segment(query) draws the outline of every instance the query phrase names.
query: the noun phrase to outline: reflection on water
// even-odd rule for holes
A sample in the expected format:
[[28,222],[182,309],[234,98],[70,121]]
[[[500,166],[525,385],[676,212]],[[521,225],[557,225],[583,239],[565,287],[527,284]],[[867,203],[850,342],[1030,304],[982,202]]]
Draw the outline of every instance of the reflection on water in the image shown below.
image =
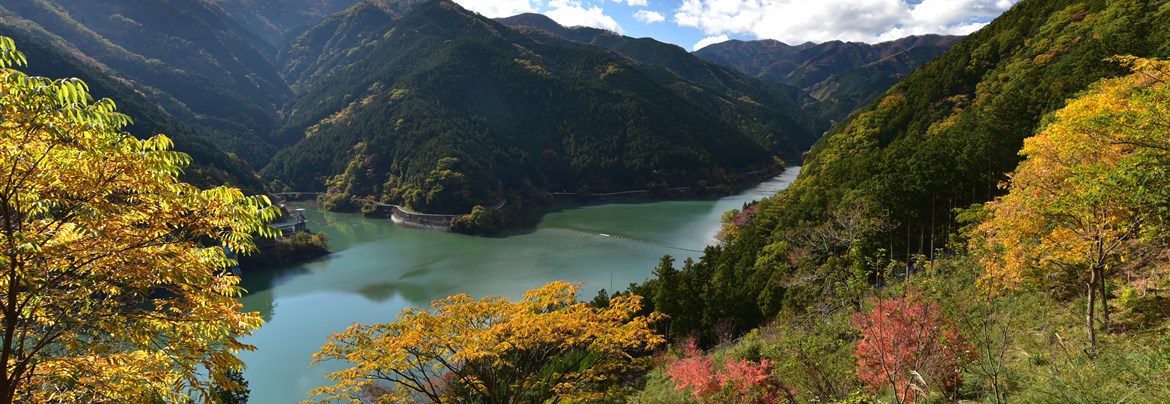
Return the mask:
[[286,267],[245,272],[243,285],[249,292],[243,299],[246,310],[259,311],[267,323],[244,342],[257,346],[257,351],[241,353],[254,402],[288,403],[306,399],[305,392],[328,382],[323,377],[329,371],[340,369],[342,364],[308,367],[311,356],[331,335],[355,323],[390,322],[404,307],[429,305],[431,300],[462,292],[477,298],[491,294],[516,299],[524,292],[556,279],[582,283],[580,299],[589,300],[599,289],[618,290],[648,277],[662,255],[699,258],[700,253],[629,241],[623,237],[700,251],[713,241],[723,212],[783,188],[795,178],[797,170],[791,168],[783,175],[731,197],[707,200],[560,205],[544,214],[538,226],[550,229],[510,233],[501,237],[475,237],[401,227],[382,219],[368,219],[356,215],[306,210],[311,229],[328,233],[334,254],[314,261]]

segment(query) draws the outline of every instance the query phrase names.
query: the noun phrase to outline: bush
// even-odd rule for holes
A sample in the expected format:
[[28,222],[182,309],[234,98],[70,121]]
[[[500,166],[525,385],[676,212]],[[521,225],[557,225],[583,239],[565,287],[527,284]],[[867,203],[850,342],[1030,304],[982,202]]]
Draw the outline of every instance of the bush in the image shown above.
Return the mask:
[[961,334],[943,316],[939,304],[925,301],[917,292],[909,291],[904,296],[877,300],[869,313],[856,313],[853,318],[854,327],[861,333],[861,340],[856,348],[858,377],[875,393],[888,387],[892,389],[898,402],[916,399],[920,396],[929,396],[932,391],[937,391],[948,397],[952,396],[961,378],[960,367],[971,358],[971,349]]
[[746,358],[734,359],[729,356],[720,362],[700,351],[694,339],[686,339],[682,345],[682,357],[669,360],[663,373],[675,382],[675,390],[689,390],[696,401],[706,403],[723,403],[727,402],[746,403],[777,403],[782,400],[793,401],[795,393],[781,382],[773,373],[773,361],[767,358],[752,360]]

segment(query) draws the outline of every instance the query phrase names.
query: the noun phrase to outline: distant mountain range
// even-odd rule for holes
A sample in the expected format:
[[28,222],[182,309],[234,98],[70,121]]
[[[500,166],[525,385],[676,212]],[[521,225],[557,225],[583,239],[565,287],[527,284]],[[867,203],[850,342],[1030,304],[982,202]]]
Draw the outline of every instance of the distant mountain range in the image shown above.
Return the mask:
[[730,67],[757,78],[793,86],[803,90],[808,97],[802,104],[808,112],[830,121],[840,121],[857,109],[875,100],[891,86],[900,81],[920,65],[944,53],[963,38],[956,36],[925,35],[908,37],[893,41],[875,44],[834,41],[817,44],[808,43],[792,46],[773,40],[742,41],[734,40],[711,45],[698,50],[693,53],[706,60]]
[[632,38],[593,28],[566,27],[535,13],[492,21],[446,0],[216,0],[139,2],[134,0],[10,0],[0,4],[2,30],[55,68],[29,67],[33,74],[79,76],[96,85],[95,93],[112,96],[139,122],[135,129],[184,134],[179,146],[194,150],[201,167],[220,167],[206,182],[260,183],[242,160],[281,187],[330,191],[331,207],[354,208],[367,199],[404,204],[424,211],[457,212],[507,199],[534,200],[547,191],[605,191],[720,186],[743,172],[768,168],[776,157],[795,162],[835,120],[876,96],[907,70],[954,42],[954,38],[923,37],[876,45],[834,43],[793,47],[764,41],[715,45],[695,53],[647,38]]

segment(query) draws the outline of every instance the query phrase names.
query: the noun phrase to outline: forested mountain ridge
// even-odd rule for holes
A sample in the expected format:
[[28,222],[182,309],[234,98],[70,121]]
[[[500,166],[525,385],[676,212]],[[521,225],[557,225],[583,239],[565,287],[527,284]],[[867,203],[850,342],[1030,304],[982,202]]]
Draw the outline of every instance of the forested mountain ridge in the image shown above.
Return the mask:
[[368,52],[372,45],[388,28],[396,18],[370,3],[362,2],[329,16],[302,32],[291,42],[279,50],[278,56],[281,67],[281,74],[297,91],[303,91],[302,85],[322,81],[326,76],[340,73],[337,65],[347,58],[353,58],[355,52]]
[[789,85],[802,89],[808,97],[802,104],[807,110],[826,120],[840,121],[857,109],[871,102],[919,66],[942,54],[962,38],[957,36],[924,35],[914,36],[876,44],[834,41],[817,44],[808,43],[794,46],[773,40],[740,41],[734,40],[711,45],[695,51],[694,54],[706,60],[736,69],[756,78]]
[[270,44],[280,44],[290,32],[315,24],[328,16],[352,6],[356,0],[209,0],[230,15],[244,27]]
[[[319,49],[322,42],[355,44],[353,48],[319,57],[315,52],[282,51],[282,55],[311,57],[285,61],[302,92],[284,111],[286,124],[277,137],[300,142],[279,154],[263,172],[293,188],[319,189],[325,180],[338,202],[356,197],[400,203],[428,212],[465,212],[474,204],[490,205],[513,196],[538,191],[602,191],[723,184],[728,174],[772,167],[773,152],[794,157],[816,138],[815,131],[785,97],[742,86],[745,92],[695,83],[601,48],[528,35],[466,10],[446,0],[422,4],[398,20],[379,16],[380,8],[358,5],[305,32],[289,49]],[[714,68],[731,79],[754,81],[721,68]],[[699,102],[732,104],[731,108],[709,109]],[[795,111],[780,117],[768,116],[777,111]]]
[[192,125],[215,142],[255,165],[263,164],[274,151],[266,137],[277,124],[276,109],[293,94],[278,74],[274,64],[275,50],[271,45],[243,28],[220,8],[205,1],[138,1],[124,0],[56,1],[12,0],[0,4],[0,17],[6,27],[28,33],[28,38],[55,46],[98,65],[104,74],[126,81],[165,111],[180,121]]
[[246,28],[269,43],[277,46],[294,39],[301,31],[318,23],[332,15],[359,3],[373,4],[396,17],[400,17],[421,0],[208,0],[221,8]]
[[1048,0],[1020,2],[985,28],[965,38],[945,54],[922,67],[844,124],[837,126],[812,149],[798,180],[787,190],[760,204],[752,221],[726,246],[709,249],[701,260],[683,270],[685,276],[666,270],[642,292],[653,296],[656,288],[667,283],[667,290],[701,291],[702,299],[682,303],[677,331],[708,329],[721,318],[733,318],[742,332],[786,309],[826,314],[861,303],[849,293],[859,280],[874,280],[899,261],[910,272],[916,259],[931,260],[937,251],[949,248],[958,226],[955,209],[987,201],[1004,192],[997,187],[1018,164],[1023,140],[1034,134],[1046,116],[1099,79],[1125,74],[1129,69],[1107,58],[1124,54],[1164,58],[1170,55],[1170,33],[1160,28],[1170,24],[1170,9],[1165,2]]
[[[564,46],[595,46],[610,50],[644,72],[652,79],[665,87],[678,88],[693,85],[706,89],[708,93],[726,91],[734,98],[745,96],[769,106],[775,111],[751,116],[739,116],[733,119],[742,122],[761,119],[768,120],[770,125],[783,127],[797,125],[809,128],[818,133],[828,128],[828,123],[800,111],[799,104],[808,97],[798,88],[789,85],[761,80],[751,80],[738,71],[710,63],[687,52],[679,46],[660,42],[651,38],[634,38],[591,27],[564,27],[544,15],[536,14],[522,14],[497,20],[526,34],[538,41]],[[682,93],[697,103],[722,114],[736,114],[733,104],[712,98],[700,91]],[[792,150],[782,150],[791,160],[798,158]],[[804,150],[794,150],[800,154]]]
[[23,52],[27,57],[30,70],[47,77],[78,77],[88,84],[90,93],[96,98],[108,98],[116,100],[119,112],[132,118],[133,124],[124,129],[141,139],[163,133],[174,141],[176,150],[189,154],[193,161],[183,174],[183,179],[203,188],[231,184],[253,194],[264,192],[264,187],[259,178],[246,162],[226,153],[191,127],[178,121],[161,110],[125,81],[109,76],[101,66],[87,59],[78,58],[76,54],[40,41],[34,40],[31,34],[11,25],[0,25],[0,36],[7,36],[19,43]]

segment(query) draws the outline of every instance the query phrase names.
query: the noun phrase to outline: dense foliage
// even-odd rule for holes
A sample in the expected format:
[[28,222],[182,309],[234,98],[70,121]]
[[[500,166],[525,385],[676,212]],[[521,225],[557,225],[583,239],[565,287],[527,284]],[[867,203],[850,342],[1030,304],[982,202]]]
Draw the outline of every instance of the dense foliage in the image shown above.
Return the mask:
[[721,364],[717,365],[715,359],[701,352],[692,338],[681,343],[681,357],[669,359],[665,365],[664,374],[675,382],[675,389],[689,391],[695,400],[702,403],[778,403],[782,400],[794,401],[793,394],[773,373],[773,365],[771,360],[767,358],[756,360],[725,358]]
[[918,292],[911,290],[904,296],[876,300],[871,311],[856,313],[851,321],[860,334],[856,352],[858,378],[874,392],[892,391],[898,403],[918,401],[935,393],[952,400],[955,390],[961,379],[960,369],[969,359],[971,350],[964,338],[945,317],[938,303],[924,301]]
[[306,261],[325,256],[329,254],[329,237],[324,233],[297,232],[289,236],[272,239],[266,239],[259,242],[260,250],[254,254],[237,258],[244,269],[273,267]]
[[[305,93],[287,108],[287,124],[279,136],[298,143],[282,153],[262,172],[297,190],[318,189],[327,184],[330,194],[400,204],[421,212],[467,214],[474,205],[493,206],[505,199],[538,200],[542,191],[606,192],[653,188],[714,186],[731,181],[736,173],[773,168],[775,153],[794,157],[816,137],[799,114],[787,99],[738,82],[734,87],[690,81],[665,70],[638,64],[609,50],[555,38],[528,35],[444,1],[430,1],[395,21],[381,15],[378,7],[359,5],[306,32],[286,53],[289,77],[296,77]],[[674,56],[688,58],[732,82],[753,80],[682,53]],[[326,44],[355,44],[346,51],[312,52]]]
[[[1166,155],[1167,64],[1163,61],[1108,54],[1117,47],[1145,54],[1165,54],[1168,41],[1158,29],[1169,9],[1161,3],[1023,2],[974,37],[984,42],[961,43],[817,146],[795,186],[758,206],[754,217],[720,248],[709,248],[704,257],[676,271],[666,258],[651,281],[631,288],[652,298],[653,308],[672,315],[670,336],[702,331],[710,344],[719,336],[719,324],[773,322],[716,351],[734,358],[766,357],[778,363],[774,374],[794,386],[799,400],[864,400],[868,393],[897,401],[949,399],[1038,402],[1102,401],[1166,396],[1170,311],[1162,289],[1170,284],[1164,236],[1167,232]],[[1033,29],[1012,48],[995,48],[1005,56],[983,73],[972,98],[928,125],[921,123],[932,109],[907,110],[907,105],[928,105],[915,90],[946,90],[943,79],[968,80],[974,66],[951,67],[944,64],[981,56],[963,53],[1018,36],[1021,29]],[[641,397],[662,396],[662,377],[653,372]],[[950,209],[996,196],[1000,179],[1009,193],[984,206]],[[982,180],[959,162],[974,161],[986,158]],[[733,307],[723,322],[710,320],[713,307]],[[1026,159],[1009,177],[1007,168],[1021,149]],[[996,137],[969,138],[994,127]],[[966,181],[968,196],[950,188]],[[943,209],[938,208],[939,195],[950,195]],[[1131,75],[1108,78],[1129,68]],[[974,149],[986,154],[963,157]],[[934,102],[959,102],[952,96]]]
[[576,286],[563,282],[553,282],[541,288],[526,292],[523,300],[512,302],[494,296],[475,301],[466,295],[456,295],[433,302],[431,309],[405,309],[394,323],[371,325],[356,324],[344,332],[333,336],[314,357],[314,363],[335,360],[349,361],[354,366],[328,375],[337,383],[313,391],[317,395],[363,402],[371,399],[380,402],[445,402],[470,400],[488,403],[543,402],[555,399],[578,401],[596,401],[619,391],[617,384],[622,375],[645,364],[644,359],[635,359],[664,341],[649,328],[660,315],[636,316],[641,307],[641,297],[630,295],[611,299],[607,307],[599,308],[576,302]]
[[[1054,0],[1021,2],[984,29],[969,36],[944,55],[922,67],[844,125],[839,126],[813,148],[796,183],[778,196],[761,202],[753,220],[723,246],[709,249],[690,269],[689,294],[700,298],[690,304],[704,314],[699,321],[686,322],[687,330],[706,330],[719,321],[734,323],[742,333],[785,309],[824,313],[859,304],[857,291],[897,265],[903,276],[921,268],[916,257],[933,258],[937,250],[946,251],[949,236],[958,229],[954,209],[989,200],[1003,192],[996,187],[1017,164],[1024,138],[1033,135],[1043,117],[1097,80],[1126,72],[1125,68],[1106,59],[1118,54],[1163,55],[1170,53],[1170,34],[1158,28],[1168,24],[1170,9],[1161,2],[1127,1],[1115,2]],[[643,295],[680,293],[653,290],[666,282],[659,279],[646,284]],[[692,316],[693,311],[664,311],[676,320]]]
[[265,224],[279,213],[264,197],[246,197],[237,188],[200,189],[177,179],[191,157],[171,150],[172,142],[162,135],[139,141],[121,130],[131,122],[107,99],[93,101],[83,80],[31,77],[9,67],[23,64],[25,58],[7,37],[0,37],[0,168],[5,174],[0,186],[0,289],[0,402],[101,402],[127,399],[181,401],[190,399],[211,400],[216,386],[233,386],[223,375],[243,365],[233,354],[249,347],[237,340],[261,325],[257,313],[240,313],[238,278],[226,272],[234,262],[225,255],[225,249],[245,253],[253,251],[252,234],[270,235]]
[[983,281],[985,287],[996,289],[1017,287],[1024,282],[1060,288],[1069,284],[1083,286],[1087,297],[1086,323],[1091,351],[1097,348],[1095,302],[1100,299],[1100,322],[1107,331],[1112,326],[1107,285],[1119,276],[1159,262],[1167,246],[1166,225],[1170,211],[1170,148],[1170,125],[1165,118],[1170,111],[1170,63],[1129,57],[1117,59],[1135,69],[1132,75],[1101,82],[1054,114],[1052,120],[1034,137],[1027,139],[1021,152],[1026,158],[1011,177],[1010,193],[986,205],[988,220],[981,225],[976,236],[987,271]]

